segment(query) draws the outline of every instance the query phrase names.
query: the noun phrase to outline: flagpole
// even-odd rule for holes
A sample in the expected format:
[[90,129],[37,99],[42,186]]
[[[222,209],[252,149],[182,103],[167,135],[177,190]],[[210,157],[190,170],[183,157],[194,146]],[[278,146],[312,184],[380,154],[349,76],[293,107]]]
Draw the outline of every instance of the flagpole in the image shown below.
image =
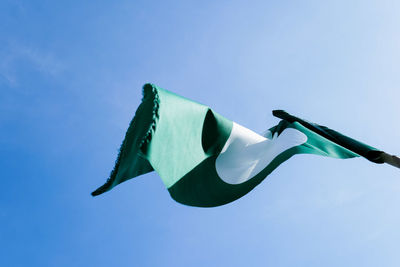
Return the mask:
[[385,163],[389,164],[395,167],[400,168],[400,158],[396,156],[388,154],[384,152],[381,155],[381,157]]

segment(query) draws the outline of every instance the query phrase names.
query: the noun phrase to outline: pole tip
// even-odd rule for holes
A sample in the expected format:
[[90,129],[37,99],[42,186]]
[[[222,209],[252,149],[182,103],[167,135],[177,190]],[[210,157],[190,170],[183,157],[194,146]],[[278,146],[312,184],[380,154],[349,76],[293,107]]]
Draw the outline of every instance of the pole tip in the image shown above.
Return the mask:
[[383,152],[382,154],[382,158],[385,163],[389,164],[398,168],[400,168],[400,158],[394,155],[386,154],[388,153]]

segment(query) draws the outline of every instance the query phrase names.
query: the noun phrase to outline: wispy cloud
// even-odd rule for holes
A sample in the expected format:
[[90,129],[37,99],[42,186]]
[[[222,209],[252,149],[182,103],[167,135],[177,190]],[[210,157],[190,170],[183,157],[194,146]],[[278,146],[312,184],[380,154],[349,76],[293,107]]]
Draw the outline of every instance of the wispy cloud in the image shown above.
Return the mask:
[[65,68],[64,64],[52,53],[48,51],[43,51],[39,49],[14,43],[5,47],[4,49],[0,49],[0,74],[1,80],[5,81],[7,85],[13,87],[18,86],[18,69],[22,67],[27,67],[37,71],[45,75],[55,76],[62,72]]

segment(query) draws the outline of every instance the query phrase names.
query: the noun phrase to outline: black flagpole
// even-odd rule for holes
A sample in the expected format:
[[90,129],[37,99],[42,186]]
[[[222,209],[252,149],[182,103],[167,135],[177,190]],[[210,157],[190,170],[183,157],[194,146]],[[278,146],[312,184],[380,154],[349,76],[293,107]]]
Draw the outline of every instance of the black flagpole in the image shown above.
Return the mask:
[[384,152],[383,152],[381,156],[383,159],[385,163],[389,164],[398,168],[400,168],[400,158],[396,156],[388,154]]

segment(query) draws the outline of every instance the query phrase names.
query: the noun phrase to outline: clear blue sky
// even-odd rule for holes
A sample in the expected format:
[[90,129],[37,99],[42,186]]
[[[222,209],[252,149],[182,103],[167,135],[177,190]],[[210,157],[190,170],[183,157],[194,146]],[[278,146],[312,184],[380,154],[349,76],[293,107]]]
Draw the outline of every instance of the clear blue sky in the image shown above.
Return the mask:
[[376,165],[363,159],[339,160],[307,155],[297,156],[285,163],[248,195],[228,205],[208,209],[183,206],[173,201],[156,173],[147,174],[125,183],[100,197],[92,198],[89,193],[103,183],[111,170],[127,127],[141,99],[141,86],[150,82],[210,106],[223,115],[260,133],[278,122],[271,114],[272,109],[284,109],[303,118],[323,124],[371,145],[395,154],[400,154],[400,94],[400,1],[45,1],[17,1],[5,0],[0,2],[0,162],[2,191],[0,195],[0,266],[69,266],[319,266],[400,266],[400,171],[388,165]]

